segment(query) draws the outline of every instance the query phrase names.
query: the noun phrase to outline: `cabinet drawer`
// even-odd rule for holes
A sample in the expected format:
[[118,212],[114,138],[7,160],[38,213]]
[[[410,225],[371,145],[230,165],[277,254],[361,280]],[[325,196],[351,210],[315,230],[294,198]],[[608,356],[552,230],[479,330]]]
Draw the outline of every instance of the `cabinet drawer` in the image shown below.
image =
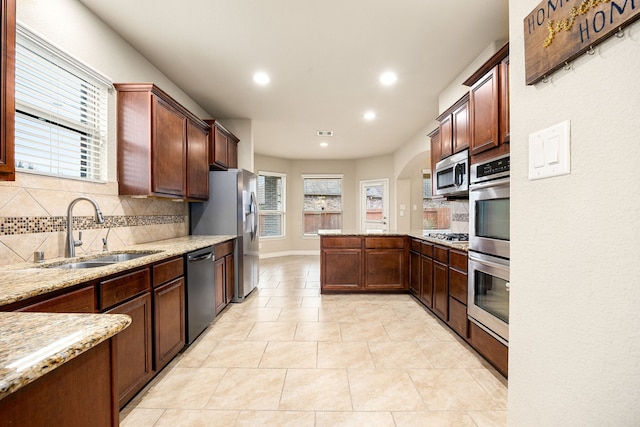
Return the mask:
[[153,279],[154,287],[160,285],[169,281],[177,277],[184,275],[184,261],[182,257],[180,257],[153,266]]
[[462,304],[455,299],[450,297],[449,300],[449,320],[448,322],[450,327],[464,338],[468,338],[468,324],[467,309],[466,305]]
[[404,249],[404,237],[365,237],[365,248],[388,249]]
[[467,253],[455,251],[456,250],[450,250],[449,255],[449,266],[463,272],[467,272],[468,262]]
[[436,260],[445,264],[449,263],[448,259],[449,257],[449,250],[446,248],[437,245],[433,247],[433,258]]
[[43,301],[21,308],[15,311],[26,312],[43,312],[66,313],[95,313],[95,299],[94,286],[92,285]]
[[331,248],[361,248],[361,241],[360,237],[321,237],[322,247]]
[[433,245],[428,243],[422,243],[422,254],[430,258],[433,258]]
[[410,250],[416,252],[420,253],[421,251],[421,243],[420,241],[415,239],[411,239],[410,242]]
[[100,282],[100,309],[104,309],[119,303],[137,294],[149,289],[150,285],[150,273],[149,269],[144,269],[108,280]]
[[214,249],[215,257],[217,258],[221,258],[232,253],[234,248],[234,242],[235,241],[232,240],[216,245]]
[[449,295],[455,298],[462,303],[467,305],[467,299],[468,295],[467,290],[468,288],[467,275],[455,270],[450,268],[449,271]]

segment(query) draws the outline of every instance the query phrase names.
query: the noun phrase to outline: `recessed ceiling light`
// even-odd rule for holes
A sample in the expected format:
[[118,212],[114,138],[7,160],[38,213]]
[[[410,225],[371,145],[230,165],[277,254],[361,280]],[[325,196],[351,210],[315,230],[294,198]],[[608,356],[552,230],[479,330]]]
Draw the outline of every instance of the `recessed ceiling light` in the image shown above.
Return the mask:
[[397,80],[397,74],[391,71],[387,71],[387,72],[382,73],[379,78],[380,83],[385,86],[390,86],[394,84]]
[[259,71],[261,72],[257,72],[253,75],[253,79],[255,83],[262,86],[266,85],[270,83],[270,77],[265,72]]
[[363,116],[365,120],[370,121],[374,120],[376,117],[376,116],[375,112],[371,111],[365,112]]
[[322,148],[328,147],[329,144],[326,142],[321,142],[320,145],[320,147],[324,147]]

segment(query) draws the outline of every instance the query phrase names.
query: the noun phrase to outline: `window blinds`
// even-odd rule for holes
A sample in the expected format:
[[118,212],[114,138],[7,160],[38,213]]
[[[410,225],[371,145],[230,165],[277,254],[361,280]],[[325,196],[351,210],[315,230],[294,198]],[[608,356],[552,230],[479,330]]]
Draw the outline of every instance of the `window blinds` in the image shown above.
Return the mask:
[[106,156],[108,101],[108,92],[111,86],[108,80],[79,63],[20,26],[17,31],[16,62],[16,137],[15,160],[17,170],[26,170],[42,174],[96,181],[106,181]]

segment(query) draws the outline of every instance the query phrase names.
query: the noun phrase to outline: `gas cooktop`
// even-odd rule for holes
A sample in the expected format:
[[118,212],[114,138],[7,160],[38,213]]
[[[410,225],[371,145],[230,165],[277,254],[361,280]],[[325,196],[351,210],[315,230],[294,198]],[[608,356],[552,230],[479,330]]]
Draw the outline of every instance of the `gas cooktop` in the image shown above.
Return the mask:
[[468,242],[470,236],[466,233],[429,233],[424,236],[441,240],[457,242]]

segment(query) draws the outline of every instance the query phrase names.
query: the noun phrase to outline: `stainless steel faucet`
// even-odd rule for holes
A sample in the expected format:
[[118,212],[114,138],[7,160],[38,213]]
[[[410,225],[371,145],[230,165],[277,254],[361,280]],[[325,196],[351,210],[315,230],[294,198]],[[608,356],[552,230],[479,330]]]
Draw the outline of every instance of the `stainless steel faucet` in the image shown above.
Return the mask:
[[96,201],[88,197],[79,197],[72,201],[69,206],[67,212],[67,231],[68,235],[65,256],[69,258],[75,256],[75,246],[82,246],[82,232],[79,232],[79,238],[76,242],[73,235],[73,218],[72,211],[74,206],[81,200],[85,200],[93,204],[96,214],[96,223],[100,224],[104,224],[104,217]]

